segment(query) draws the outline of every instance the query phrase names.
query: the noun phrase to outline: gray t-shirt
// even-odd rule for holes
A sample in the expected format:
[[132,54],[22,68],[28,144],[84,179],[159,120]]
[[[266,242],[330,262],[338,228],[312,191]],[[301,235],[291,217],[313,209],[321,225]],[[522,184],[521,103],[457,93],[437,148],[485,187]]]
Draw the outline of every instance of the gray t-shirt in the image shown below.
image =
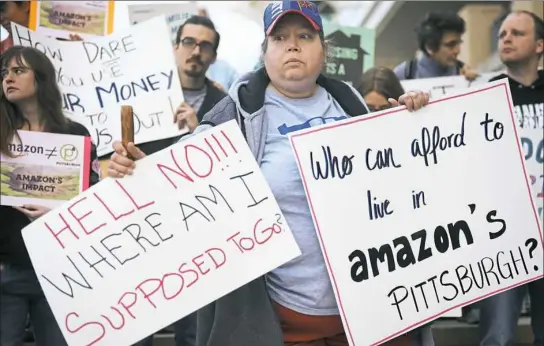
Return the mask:
[[269,126],[264,149],[264,154],[261,164],[261,169],[271,189],[302,252],[301,256],[267,274],[267,286],[271,298],[281,305],[300,313],[310,315],[337,315],[339,312],[313,222],[302,182],[287,134],[306,127],[314,126],[347,118],[346,114],[340,106],[326,90],[320,87],[314,96],[304,99],[289,99],[269,87],[266,92],[264,105]]
[[195,113],[198,113],[199,110],[202,105],[207,91],[207,87],[205,86],[201,89],[195,90],[183,89],[183,93],[185,102],[195,110]]
[[[422,57],[418,58],[416,62],[417,65],[414,78],[412,79],[419,79],[441,77],[451,76],[455,76],[459,75],[459,67],[445,67],[438,64],[435,60],[428,56],[423,55]],[[400,80],[405,80],[406,62],[403,62],[396,67],[395,67],[393,71]]]

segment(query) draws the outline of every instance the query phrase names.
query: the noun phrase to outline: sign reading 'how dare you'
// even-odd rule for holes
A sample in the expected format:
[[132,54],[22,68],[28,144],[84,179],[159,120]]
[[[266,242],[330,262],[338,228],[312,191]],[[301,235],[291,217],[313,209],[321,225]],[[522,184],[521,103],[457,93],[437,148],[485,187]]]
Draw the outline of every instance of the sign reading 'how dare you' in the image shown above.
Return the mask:
[[175,110],[183,101],[183,95],[171,44],[169,38],[169,30],[164,16],[159,16],[105,37],[97,37],[82,41],[60,41],[32,31],[12,23],[12,28],[14,44],[33,47],[45,53],[55,66],[57,82],[62,92],[64,111],[70,118],[83,124],[88,128],[97,147],[98,156],[102,156],[112,152],[112,142],[121,137],[120,109],[122,105],[131,105],[134,110],[135,140],[137,144],[176,136],[186,132],[179,130],[173,119]]
[[527,175],[507,81],[502,80],[464,93],[438,100],[413,114],[400,108],[302,131],[291,135],[291,140],[303,179],[318,234],[350,344],[360,346],[380,344],[438,317],[447,311],[542,277],[544,268],[542,234]]

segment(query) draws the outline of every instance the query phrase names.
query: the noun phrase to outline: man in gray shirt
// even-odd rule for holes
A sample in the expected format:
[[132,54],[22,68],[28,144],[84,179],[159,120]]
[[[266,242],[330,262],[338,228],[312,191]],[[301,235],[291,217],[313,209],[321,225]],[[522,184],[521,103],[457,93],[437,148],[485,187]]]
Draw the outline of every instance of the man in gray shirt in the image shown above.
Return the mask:
[[461,38],[465,31],[465,23],[463,19],[455,13],[429,13],[416,30],[417,34],[418,46],[421,56],[413,60],[403,62],[393,69],[399,80],[427,78],[463,75],[469,80],[474,80],[478,75],[469,69],[464,63],[457,59],[460,52],[460,47],[462,42]]

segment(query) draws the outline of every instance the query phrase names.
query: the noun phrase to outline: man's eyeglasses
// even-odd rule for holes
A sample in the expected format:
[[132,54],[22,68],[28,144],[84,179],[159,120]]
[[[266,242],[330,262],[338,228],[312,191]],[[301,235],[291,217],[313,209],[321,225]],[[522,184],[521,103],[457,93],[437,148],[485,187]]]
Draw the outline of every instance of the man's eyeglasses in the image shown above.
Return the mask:
[[210,42],[209,41],[205,41],[197,42],[195,38],[190,37],[186,37],[181,40],[182,47],[190,49],[195,49],[196,46],[199,46],[201,52],[208,54],[214,53],[215,49],[214,45]]

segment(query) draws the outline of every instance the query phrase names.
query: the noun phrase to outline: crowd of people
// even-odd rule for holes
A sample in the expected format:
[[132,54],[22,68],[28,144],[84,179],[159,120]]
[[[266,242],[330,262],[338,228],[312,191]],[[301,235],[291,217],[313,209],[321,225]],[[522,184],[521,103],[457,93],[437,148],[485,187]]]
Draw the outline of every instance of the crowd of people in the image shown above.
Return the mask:
[[[221,65],[216,65],[220,36],[210,18],[204,12],[189,18],[177,31],[174,53],[185,100],[175,111],[175,120],[179,126],[191,129],[188,135],[135,145],[115,141],[108,167],[108,175],[117,179],[132,174],[137,168],[136,161],[219,124],[236,119],[243,130],[251,150],[285,217],[302,252],[300,256],[173,324],[176,346],[278,346],[282,345],[337,346],[349,345],[323,258],[299,173],[286,133],[278,131],[281,125],[294,126],[315,117],[334,119],[363,116],[371,112],[399,106],[415,111],[427,105],[430,96],[424,91],[404,91],[400,80],[462,75],[471,81],[479,74],[458,59],[465,29],[465,21],[455,13],[429,13],[416,30],[419,54],[416,59],[403,62],[394,68],[374,67],[364,72],[361,85],[352,85],[324,76],[323,69],[329,56],[329,45],[324,34],[323,22],[316,5],[310,2],[301,8],[296,1],[286,1],[279,11],[272,3],[263,12],[265,38],[262,44],[262,66],[241,76],[220,81],[210,79],[210,65],[221,73]],[[21,230],[50,209],[37,205],[25,205],[18,207],[0,206],[0,346],[21,346],[29,320],[37,346],[61,346],[66,344],[41,288],[23,241]],[[2,51],[1,60],[2,90],[0,94],[0,152],[11,157],[8,144],[17,136],[17,130],[37,131],[91,136],[85,127],[68,119],[62,112],[62,97],[52,62],[41,51],[28,47],[14,46]],[[544,25],[542,19],[528,11],[516,11],[506,16],[499,29],[498,50],[506,71],[492,79],[508,78],[514,105],[541,105],[544,101],[544,72],[538,68],[544,49]],[[483,300],[472,307],[480,311],[481,346],[510,346],[514,344],[517,324],[524,298],[530,293],[532,326],[535,346],[544,346],[544,278]],[[29,1],[1,1],[2,26],[9,31],[11,21],[28,27]],[[384,344],[393,346],[434,346],[431,324],[417,328]],[[89,175],[92,186],[100,180],[100,166],[93,146]],[[153,335],[136,344],[142,346],[153,345]]]

